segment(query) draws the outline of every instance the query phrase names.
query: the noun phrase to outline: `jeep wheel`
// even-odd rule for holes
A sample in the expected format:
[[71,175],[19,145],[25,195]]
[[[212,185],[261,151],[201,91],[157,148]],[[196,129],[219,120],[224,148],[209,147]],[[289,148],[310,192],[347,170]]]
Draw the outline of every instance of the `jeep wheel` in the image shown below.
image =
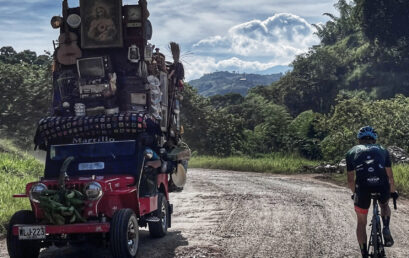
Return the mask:
[[110,249],[112,254],[114,258],[132,258],[136,256],[138,250],[139,238],[139,227],[137,218],[134,212],[130,209],[121,209],[114,214],[110,227]]
[[34,240],[19,240],[19,236],[14,236],[12,231],[13,225],[20,224],[35,224],[36,222],[35,217],[32,211],[26,210],[22,210],[15,213],[10,220],[8,227],[7,236],[7,246],[10,258],[37,258],[39,255],[40,245],[38,241]]
[[149,222],[149,231],[151,236],[154,237],[162,237],[166,235],[168,227],[169,210],[167,201],[163,193],[159,193],[158,196],[158,207],[157,211],[154,212],[154,215],[158,217],[160,221],[154,222]]

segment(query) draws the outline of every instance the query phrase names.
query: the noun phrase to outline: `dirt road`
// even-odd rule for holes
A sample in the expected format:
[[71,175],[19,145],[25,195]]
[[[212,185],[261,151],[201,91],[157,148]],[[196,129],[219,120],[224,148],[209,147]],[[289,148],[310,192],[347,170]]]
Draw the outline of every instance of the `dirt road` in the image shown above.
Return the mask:
[[[173,224],[168,235],[161,239],[152,239],[146,230],[141,229],[139,257],[339,257],[359,257],[355,234],[355,215],[349,191],[345,188],[317,180],[313,175],[280,176],[252,173],[191,169],[187,185],[182,193],[175,193],[171,195],[174,206]],[[395,239],[395,246],[386,250],[388,257],[409,257],[409,201],[400,199],[397,211],[393,211],[391,230]],[[57,257],[61,258],[76,257],[109,257],[109,251],[86,247],[78,249],[46,250],[42,252],[41,257]],[[8,257],[4,240],[0,244],[0,258]]]

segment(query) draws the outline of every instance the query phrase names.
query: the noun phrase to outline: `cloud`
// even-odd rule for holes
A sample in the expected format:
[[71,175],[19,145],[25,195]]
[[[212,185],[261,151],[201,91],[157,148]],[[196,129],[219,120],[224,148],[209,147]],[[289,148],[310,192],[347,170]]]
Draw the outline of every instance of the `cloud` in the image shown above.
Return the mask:
[[293,14],[285,13],[281,13],[272,16],[263,21],[258,20],[254,20],[237,25],[230,28],[225,36],[218,35],[206,38],[193,45],[195,53],[200,55],[205,54],[209,54],[226,53],[246,57],[261,58],[265,60],[274,60],[274,62],[282,65],[286,65],[293,60],[295,56],[304,52],[313,45],[319,43],[319,39],[314,34],[315,28],[302,18]]
[[205,38],[193,44],[193,50],[194,56],[190,56],[187,60],[186,76],[188,80],[199,77],[204,74],[217,70],[223,70],[258,73],[265,73],[269,71],[275,71],[278,66],[280,71],[284,71],[288,69],[288,65],[294,60],[295,56],[306,52],[312,46],[319,43],[318,37],[314,34],[315,28],[309,24],[306,20],[296,15],[288,13],[278,13],[264,20],[253,20],[236,25],[228,29],[226,35],[216,35]]

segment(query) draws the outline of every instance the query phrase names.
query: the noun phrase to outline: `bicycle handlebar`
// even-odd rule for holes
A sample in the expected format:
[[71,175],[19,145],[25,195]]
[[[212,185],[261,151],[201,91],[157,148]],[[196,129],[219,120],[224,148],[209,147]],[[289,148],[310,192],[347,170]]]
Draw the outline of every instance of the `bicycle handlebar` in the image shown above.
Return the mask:
[[394,209],[397,210],[397,203],[396,202],[397,198],[393,198],[393,201]]
[[397,191],[396,191],[392,193],[391,194],[392,199],[393,197],[393,203],[395,211],[397,209],[396,200],[398,199],[399,195]]
[[[392,197],[393,199],[393,205],[395,210],[397,210],[397,201],[398,197],[394,196]],[[354,196],[356,195],[352,194],[351,197],[352,200],[354,200]]]

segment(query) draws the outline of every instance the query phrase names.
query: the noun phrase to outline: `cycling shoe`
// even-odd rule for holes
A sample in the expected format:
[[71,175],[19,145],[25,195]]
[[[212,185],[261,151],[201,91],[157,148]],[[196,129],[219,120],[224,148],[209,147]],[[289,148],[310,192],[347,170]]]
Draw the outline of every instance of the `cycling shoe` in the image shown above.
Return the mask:
[[383,235],[385,243],[385,247],[389,247],[393,246],[394,242],[394,241],[391,235],[389,228],[383,228]]

